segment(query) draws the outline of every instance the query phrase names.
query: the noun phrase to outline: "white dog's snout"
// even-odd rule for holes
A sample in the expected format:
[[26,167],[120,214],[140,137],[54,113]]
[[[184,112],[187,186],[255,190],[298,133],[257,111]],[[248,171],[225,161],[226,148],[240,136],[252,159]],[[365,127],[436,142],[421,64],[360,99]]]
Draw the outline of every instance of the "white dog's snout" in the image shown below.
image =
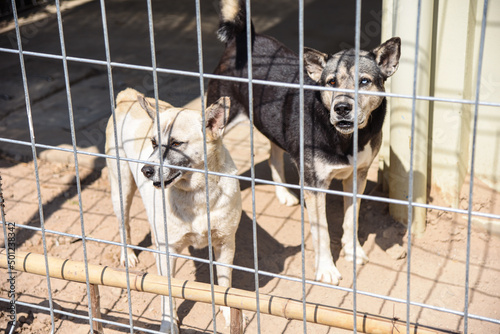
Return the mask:
[[149,179],[154,176],[155,172],[154,166],[148,165],[146,165],[141,168],[141,171],[145,177]]

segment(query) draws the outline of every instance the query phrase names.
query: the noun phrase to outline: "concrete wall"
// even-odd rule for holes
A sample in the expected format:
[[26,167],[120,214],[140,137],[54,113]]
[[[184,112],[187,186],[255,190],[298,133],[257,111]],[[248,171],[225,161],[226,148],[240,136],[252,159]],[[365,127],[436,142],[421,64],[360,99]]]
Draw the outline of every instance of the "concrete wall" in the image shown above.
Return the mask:
[[[436,38],[436,67],[434,95],[438,97],[474,100],[476,96],[476,89],[480,38],[483,10],[483,1],[467,1],[439,0],[438,23]],[[464,181],[466,174],[470,172],[471,160],[474,106],[447,102],[435,102],[433,110],[432,139],[432,186],[437,187],[444,199],[452,205],[457,207],[459,199],[458,193]],[[497,191],[500,191],[500,109],[496,107],[480,106],[478,110],[478,120],[475,165],[475,176]],[[500,68],[498,64],[498,55],[500,51],[500,3],[496,1],[489,1],[486,29],[484,54],[480,88],[480,101],[500,103]]]
[[[417,95],[438,97],[448,99],[475,100],[479,52],[479,45],[484,1],[474,0],[422,0],[418,59],[417,82]],[[439,102],[417,101],[414,143],[414,201],[426,202],[427,186],[432,187],[450,206],[457,207],[460,199],[459,194],[465,179],[470,170],[471,160],[474,105],[450,102]],[[391,114],[386,126],[384,146],[381,156],[385,179],[391,198],[408,199],[408,176],[410,156],[412,99],[391,98]],[[384,0],[382,39],[399,35],[402,39],[402,56],[399,70],[388,85],[391,93],[412,94],[415,53],[416,0]],[[475,176],[494,189],[500,192],[500,108],[493,106],[479,106],[475,166]],[[500,42],[500,1],[489,1],[485,46],[480,91],[480,101],[500,103],[500,68],[499,64]],[[404,207],[392,205],[391,214],[398,220],[407,223],[407,211]],[[417,210],[414,216],[415,224],[421,228],[425,221],[425,214]]]

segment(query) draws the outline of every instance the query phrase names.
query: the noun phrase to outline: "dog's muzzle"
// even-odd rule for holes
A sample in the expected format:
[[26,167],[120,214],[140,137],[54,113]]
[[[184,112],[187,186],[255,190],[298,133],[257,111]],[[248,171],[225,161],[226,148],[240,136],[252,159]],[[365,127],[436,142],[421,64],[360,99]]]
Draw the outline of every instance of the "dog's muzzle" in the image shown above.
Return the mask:
[[[164,187],[166,188],[168,186],[175,180],[180,176],[181,176],[181,172],[179,172],[169,179],[165,180],[164,181]],[[155,181],[154,183],[153,181],[153,186],[155,186],[157,188],[161,188],[161,182],[159,181]]]
[[345,102],[339,102],[334,105],[334,109],[335,115],[332,115],[331,119],[331,123],[337,128],[337,130],[343,133],[351,133],[354,126],[354,122],[352,120],[352,113],[353,107],[351,103]]
[[[154,166],[148,165],[146,165],[141,168],[141,171],[146,178],[151,180],[153,178],[155,174],[155,170]],[[164,187],[166,187],[169,185],[180,176],[181,176],[182,173],[180,171],[176,173],[171,177],[163,181]],[[161,188],[161,181],[152,180],[153,181],[153,186],[157,188]]]

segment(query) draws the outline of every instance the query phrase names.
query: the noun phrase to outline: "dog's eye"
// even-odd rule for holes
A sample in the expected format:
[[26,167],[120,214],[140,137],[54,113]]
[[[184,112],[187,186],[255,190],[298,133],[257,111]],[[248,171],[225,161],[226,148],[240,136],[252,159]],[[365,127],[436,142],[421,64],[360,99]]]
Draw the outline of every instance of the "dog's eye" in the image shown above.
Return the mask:
[[333,78],[329,80],[328,83],[329,85],[334,86],[336,85],[336,80],[337,79]]
[[152,137],[151,141],[153,149],[155,149],[159,146],[158,145],[155,139],[153,138]]
[[359,83],[361,84],[359,85],[367,85],[371,83],[371,80],[367,78],[362,78]]
[[173,141],[170,143],[170,147],[172,148],[176,148],[182,145],[184,143],[177,141]]

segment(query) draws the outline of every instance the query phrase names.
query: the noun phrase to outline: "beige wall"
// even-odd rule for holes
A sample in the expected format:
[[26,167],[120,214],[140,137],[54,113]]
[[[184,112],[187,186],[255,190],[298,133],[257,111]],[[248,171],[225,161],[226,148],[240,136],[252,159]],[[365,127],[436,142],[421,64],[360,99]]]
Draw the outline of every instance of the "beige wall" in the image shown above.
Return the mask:
[[[475,169],[475,175],[491,187],[500,192],[500,107],[479,106],[477,134]],[[480,101],[497,103],[500,103],[500,1],[489,1],[484,55],[480,89]],[[478,6],[479,8],[477,15],[478,18],[476,26],[477,34],[476,38],[479,43],[480,17],[482,14],[482,6]]]
[[[475,100],[476,90],[480,38],[483,10],[483,1],[469,1],[439,0],[438,27],[436,37],[436,58],[435,97]],[[442,102],[435,102],[433,113],[432,144],[432,186],[437,187],[445,199],[453,206],[457,206],[459,199],[456,190],[461,188],[466,174],[470,172],[471,163],[473,119],[475,109],[474,105]],[[475,167],[475,176],[496,190],[500,191],[500,109],[496,107],[479,106],[478,116]],[[489,1],[485,40],[485,45],[480,90],[480,102],[500,102],[500,68],[499,63],[500,43],[500,1]]]
[[[475,100],[480,34],[483,10],[483,0],[423,0],[422,4],[420,32],[419,62],[417,82],[417,95],[428,95],[446,99]],[[437,102],[417,102],[415,142],[415,200],[426,201],[421,191],[429,185],[451,206],[458,207],[460,190],[470,169],[471,160],[474,105],[458,103]],[[401,199],[407,196],[407,173],[409,169],[409,147],[411,119],[411,99],[390,98],[390,117],[385,126],[384,145],[381,155],[391,197]],[[384,0],[382,40],[392,36],[402,36],[402,56],[399,70],[388,85],[390,92],[400,94],[411,94],[415,46],[416,0]],[[479,106],[475,166],[475,176],[500,192],[500,107]],[[480,92],[480,101],[500,103],[500,1],[489,1],[485,46]],[[397,220],[404,222],[404,208],[393,208],[391,212]],[[425,217],[415,217],[420,227]]]

